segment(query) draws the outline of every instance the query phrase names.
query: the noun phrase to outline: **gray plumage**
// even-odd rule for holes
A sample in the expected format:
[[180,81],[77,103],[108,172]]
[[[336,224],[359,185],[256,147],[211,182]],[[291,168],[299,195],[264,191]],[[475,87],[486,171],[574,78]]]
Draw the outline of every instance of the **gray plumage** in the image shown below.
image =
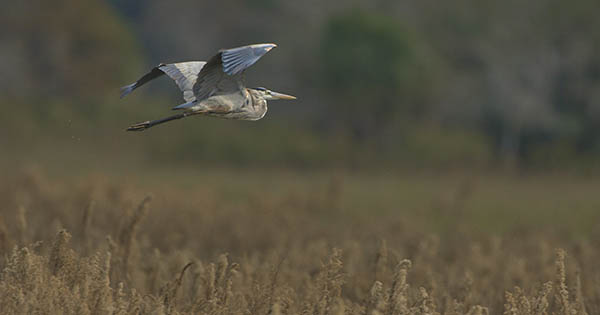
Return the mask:
[[161,64],[135,82],[120,89],[122,98],[137,88],[152,80],[165,74],[174,80],[183,93],[183,97],[186,103],[173,107],[174,110],[183,110],[183,113],[156,120],[143,122],[131,126],[126,130],[133,131],[140,131],[162,123],[195,115],[202,115],[241,120],[257,120],[263,118],[267,110],[267,100],[286,99],[295,99],[295,97],[275,92],[262,88],[249,88],[245,87],[244,71],[259,60],[264,55],[277,45],[271,44],[257,44],[235,48],[221,50],[206,62],[196,61],[168,64]]
[[185,62],[170,64],[160,64],[134,83],[121,88],[121,98],[122,98],[149,81],[166,74],[175,81],[178,86],[183,93],[186,101],[196,100],[193,93],[193,86],[200,71],[207,62],[201,61],[191,61],[189,62]]

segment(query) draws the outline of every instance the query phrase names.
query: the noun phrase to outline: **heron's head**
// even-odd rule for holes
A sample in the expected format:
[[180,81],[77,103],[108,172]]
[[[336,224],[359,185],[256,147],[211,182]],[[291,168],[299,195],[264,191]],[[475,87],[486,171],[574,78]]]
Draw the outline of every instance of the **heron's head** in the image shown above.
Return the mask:
[[253,88],[253,90],[257,92],[263,99],[268,100],[279,100],[283,99],[284,100],[291,100],[296,99],[296,97],[289,95],[272,91],[262,87]]

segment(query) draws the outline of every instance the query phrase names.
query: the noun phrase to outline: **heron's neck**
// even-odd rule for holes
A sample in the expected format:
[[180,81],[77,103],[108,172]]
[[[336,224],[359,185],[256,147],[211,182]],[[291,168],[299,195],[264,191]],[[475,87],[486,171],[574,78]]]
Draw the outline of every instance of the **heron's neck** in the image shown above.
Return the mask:
[[251,100],[251,104],[252,110],[256,116],[256,120],[262,118],[265,114],[267,110],[267,101],[261,96],[260,92],[250,89],[248,90]]
[[252,89],[248,89],[249,94],[251,97],[252,104],[256,107],[261,106],[265,106],[266,108],[266,101],[258,91]]

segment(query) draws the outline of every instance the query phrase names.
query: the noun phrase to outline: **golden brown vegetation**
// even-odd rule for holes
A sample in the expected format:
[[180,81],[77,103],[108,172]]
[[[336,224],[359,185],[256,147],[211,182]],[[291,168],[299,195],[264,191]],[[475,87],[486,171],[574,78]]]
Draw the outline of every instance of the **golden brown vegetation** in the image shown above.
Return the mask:
[[500,237],[476,232],[476,228],[455,224],[439,234],[422,230],[416,222],[417,214],[401,211],[376,214],[347,212],[337,199],[342,179],[334,178],[328,190],[320,194],[298,192],[294,194],[245,196],[234,202],[235,194],[216,195],[209,187],[199,186],[185,192],[156,189],[151,199],[125,183],[111,184],[102,178],[66,183],[51,182],[34,171],[0,182],[1,215],[0,220],[0,251],[4,258],[0,263],[0,309],[3,314],[341,314],[515,314],[600,314],[600,282],[598,240],[593,236],[567,239],[533,226]]

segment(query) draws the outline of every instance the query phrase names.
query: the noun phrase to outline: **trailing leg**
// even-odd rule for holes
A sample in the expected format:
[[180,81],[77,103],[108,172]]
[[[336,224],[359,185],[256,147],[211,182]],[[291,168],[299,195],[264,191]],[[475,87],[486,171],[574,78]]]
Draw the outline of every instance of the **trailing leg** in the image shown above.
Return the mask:
[[157,120],[147,121],[135,124],[131,126],[126,129],[128,131],[143,131],[147,129],[156,125],[160,124],[174,120],[180,119],[195,114],[192,112],[185,112],[180,114],[179,114],[160,119]]

